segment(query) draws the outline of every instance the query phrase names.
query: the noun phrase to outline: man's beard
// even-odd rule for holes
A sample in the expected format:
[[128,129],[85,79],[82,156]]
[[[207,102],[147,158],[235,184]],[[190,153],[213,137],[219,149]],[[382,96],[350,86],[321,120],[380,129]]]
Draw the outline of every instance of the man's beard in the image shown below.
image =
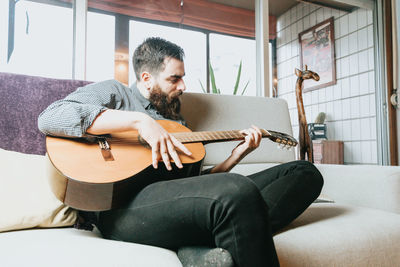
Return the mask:
[[179,90],[172,94],[168,95],[162,91],[159,85],[155,85],[150,93],[149,100],[158,112],[164,117],[168,119],[174,120],[178,120],[182,119],[181,115],[179,114],[181,105],[179,97],[183,92]]

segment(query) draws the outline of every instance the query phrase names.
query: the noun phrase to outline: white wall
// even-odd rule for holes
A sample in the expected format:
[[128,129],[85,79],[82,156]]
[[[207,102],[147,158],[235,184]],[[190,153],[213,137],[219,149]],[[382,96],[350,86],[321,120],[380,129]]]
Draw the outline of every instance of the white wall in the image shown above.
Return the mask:
[[373,23],[372,12],[364,9],[359,9],[351,13],[304,3],[300,3],[278,18],[277,25],[278,38],[277,43],[277,56],[278,96],[287,100],[291,116],[294,134],[298,137],[298,122],[295,92],[296,77],[293,70],[300,67],[298,34],[303,31],[328,18],[334,16],[337,84],[335,85],[303,93],[303,98],[308,122],[313,122],[319,112],[326,112],[327,136],[330,140],[344,140],[344,164],[377,164],[375,93]]

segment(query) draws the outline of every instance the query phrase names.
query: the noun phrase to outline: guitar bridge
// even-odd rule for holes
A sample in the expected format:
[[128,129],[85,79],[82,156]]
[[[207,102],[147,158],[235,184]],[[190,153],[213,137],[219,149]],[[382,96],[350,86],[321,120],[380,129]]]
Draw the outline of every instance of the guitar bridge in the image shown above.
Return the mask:
[[102,155],[105,161],[114,161],[114,158],[111,152],[110,146],[109,145],[106,139],[107,138],[99,138],[98,141],[99,146],[101,150]]

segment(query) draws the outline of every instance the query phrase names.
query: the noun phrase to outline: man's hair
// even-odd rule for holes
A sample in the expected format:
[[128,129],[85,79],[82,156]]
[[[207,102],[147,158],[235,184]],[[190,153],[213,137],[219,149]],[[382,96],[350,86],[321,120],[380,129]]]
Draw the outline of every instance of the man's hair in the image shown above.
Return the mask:
[[177,45],[173,43],[158,37],[152,37],[146,39],[142,44],[138,46],[134,52],[133,59],[132,58],[136,79],[140,82],[140,75],[143,71],[147,71],[153,75],[157,76],[165,67],[164,60],[169,57],[177,59],[183,61],[184,56],[184,52],[182,48]]

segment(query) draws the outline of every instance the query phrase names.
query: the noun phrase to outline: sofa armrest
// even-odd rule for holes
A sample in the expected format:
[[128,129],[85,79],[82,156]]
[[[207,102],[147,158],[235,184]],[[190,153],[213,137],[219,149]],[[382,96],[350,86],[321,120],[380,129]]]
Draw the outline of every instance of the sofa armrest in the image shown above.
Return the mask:
[[360,206],[374,208],[397,213],[400,213],[400,168],[393,166],[361,165],[339,165],[315,164],[324,177],[324,186],[321,192],[336,202]]

